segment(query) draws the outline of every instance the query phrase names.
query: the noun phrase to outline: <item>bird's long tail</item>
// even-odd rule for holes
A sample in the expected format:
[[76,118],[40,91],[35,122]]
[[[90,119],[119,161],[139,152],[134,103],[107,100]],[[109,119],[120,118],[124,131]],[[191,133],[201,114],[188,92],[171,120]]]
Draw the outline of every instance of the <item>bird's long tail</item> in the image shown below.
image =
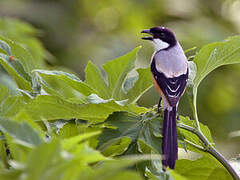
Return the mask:
[[167,107],[164,111],[164,117],[162,134],[163,136],[162,148],[163,158],[162,163],[164,168],[168,167],[168,166],[172,169],[174,169],[175,165],[175,163],[178,157],[177,158],[178,151],[177,138],[176,119],[177,106],[175,106],[170,109],[169,111]]

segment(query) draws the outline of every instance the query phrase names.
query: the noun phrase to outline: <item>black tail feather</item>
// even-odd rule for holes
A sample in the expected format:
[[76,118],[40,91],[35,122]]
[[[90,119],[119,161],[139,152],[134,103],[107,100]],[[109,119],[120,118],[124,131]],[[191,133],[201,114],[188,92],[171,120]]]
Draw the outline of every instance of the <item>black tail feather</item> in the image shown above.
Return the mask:
[[164,167],[165,168],[169,166],[172,169],[174,169],[178,154],[177,138],[176,121],[176,115],[177,107],[176,106],[172,107],[172,110],[170,110],[164,109],[164,117],[162,134],[163,136],[162,148],[163,158],[162,163]]

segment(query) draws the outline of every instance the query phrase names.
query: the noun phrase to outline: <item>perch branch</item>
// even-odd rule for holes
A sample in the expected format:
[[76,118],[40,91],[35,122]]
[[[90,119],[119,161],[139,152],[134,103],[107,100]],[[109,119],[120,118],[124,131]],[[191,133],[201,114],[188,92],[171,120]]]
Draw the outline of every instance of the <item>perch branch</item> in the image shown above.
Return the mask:
[[181,123],[179,123],[178,126],[183,129],[191,132],[198,136],[199,138],[203,143],[204,147],[203,146],[203,151],[205,151],[209,153],[219,161],[228,171],[235,180],[240,180],[240,176],[237,173],[225,158],[217,151],[204,135],[201,131],[200,129],[191,127],[183,124]]

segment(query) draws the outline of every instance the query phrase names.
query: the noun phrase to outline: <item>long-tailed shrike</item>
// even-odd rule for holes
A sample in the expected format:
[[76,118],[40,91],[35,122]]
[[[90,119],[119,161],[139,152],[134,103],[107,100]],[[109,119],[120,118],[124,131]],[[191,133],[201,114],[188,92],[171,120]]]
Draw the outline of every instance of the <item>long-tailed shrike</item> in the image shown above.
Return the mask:
[[162,147],[163,161],[162,159],[163,169],[165,169],[169,166],[173,170],[178,156],[177,134],[176,125],[176,118],[178,103],[181,97],[184,92],[187,82],[188,76],[188,66],[187,59],[181,46],[177,40],[173,32],[167,28],[158,26],[153,28],[141,31],[145,33],[152,35],[149,37],[143,37],[142,39],[150,41],[153,45],[155,50],[152,57],[151,62],[151,69],[153,77],[153,81],[157,91],[161,96],[158,107],[158,111],[161,103],[161,99],[163,99],[163,103],[164,117],[162,133],[163,137]]

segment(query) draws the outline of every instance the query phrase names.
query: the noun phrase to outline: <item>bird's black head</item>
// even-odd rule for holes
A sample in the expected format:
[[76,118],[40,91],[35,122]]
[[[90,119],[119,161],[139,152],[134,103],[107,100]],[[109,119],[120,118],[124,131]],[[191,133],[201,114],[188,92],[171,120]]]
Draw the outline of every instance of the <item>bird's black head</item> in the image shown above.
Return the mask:
[[149,40],[153,42],[156,49],[165,49],[171,47],[173,47],[177,42],[176,38],[173,32],[169,29],[165,27],[162,27],[158,26],[145,30],[144,30],[140,33],[146,33],[152,35],[151,37],[144,37],[141,39],[148,40]]

